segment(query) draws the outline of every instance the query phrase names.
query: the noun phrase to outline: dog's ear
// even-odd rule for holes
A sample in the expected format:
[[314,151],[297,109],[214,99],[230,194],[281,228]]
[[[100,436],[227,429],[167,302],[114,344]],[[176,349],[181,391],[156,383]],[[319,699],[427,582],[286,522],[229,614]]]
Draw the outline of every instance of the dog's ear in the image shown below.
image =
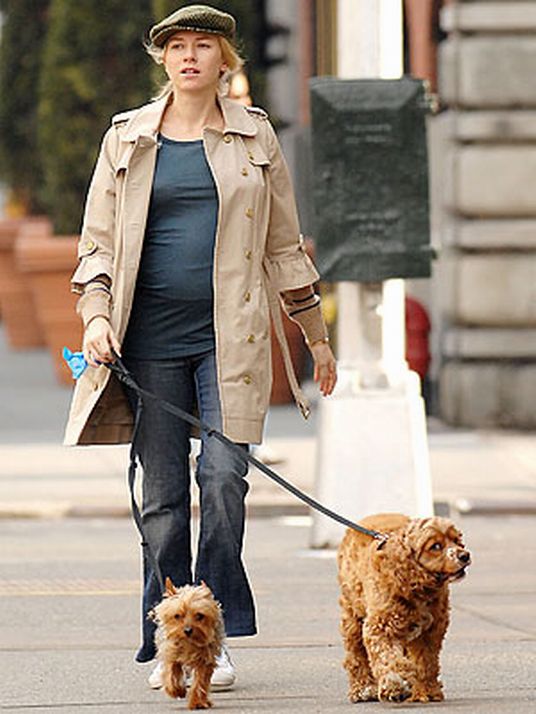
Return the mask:
[[201,588],[207,591],[207,594],[212,594],[212,592],[204,580],[201,580],[199,586]]
[[166,596],[170,596],[175,594],[177,590],[176,589],[171,580],[169,576],[167,576],[165,580],[165,591],[164,595]]
[[419,543],[421,539],[423,530],[431,519],[429,518],[415,518],[410,520],[406,527],[401,534],[401,541],[403,546],[407,551],[408,553],[415,554],[419,549]]

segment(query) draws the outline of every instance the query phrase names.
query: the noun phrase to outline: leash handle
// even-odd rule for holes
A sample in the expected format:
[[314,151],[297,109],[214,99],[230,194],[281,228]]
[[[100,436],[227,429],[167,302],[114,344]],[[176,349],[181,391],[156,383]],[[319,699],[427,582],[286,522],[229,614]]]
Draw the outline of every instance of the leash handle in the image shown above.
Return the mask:
[[72,352],[68,347],[63,347],[62,354],[64,360],[71,371],[73,377],[76,381],[83,373],[88,365],[84,357],[83,352]]
[[217,439],[241,458],[244,459],[283,488],[315,510],[349,528],[369,536],[380,542],[379,547],[381,547],[389,537],[385,534],[362,526],[333,511],[303,492],[297,487],[240,447],[219,431],[209,426],[187,412],[165,400],[161,399],[154,394],[141,388],[136,382],[118,355],[114,352],[115,362],[105,364],[117,377],[121,381],[135,392],[140,400],[144,397],[157,402],[161,408],[185,421],[200,430]]

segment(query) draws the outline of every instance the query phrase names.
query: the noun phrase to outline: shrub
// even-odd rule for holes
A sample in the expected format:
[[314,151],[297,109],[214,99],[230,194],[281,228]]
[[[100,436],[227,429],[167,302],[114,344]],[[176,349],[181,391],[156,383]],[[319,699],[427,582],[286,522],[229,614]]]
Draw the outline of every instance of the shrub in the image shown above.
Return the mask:
[[37,139],[37,110],[39,73],[42,61],[43,40],[45,33],[49,0],[2,0],[0,6],[3,16],[3,22],[0,49],[0,175],[18,202],[30,213],[40,212],[39,193],[43,183],[42,168]]
[[99,0],[50,0],[49,25],[44,49],[39,91],[39,144],[43,159],[45,185],[44,198],[57,233],[75,233],[79,231],[84,199],[102,134],[109,124],[110,117],[118,111],[139,106],[151,96],[151,61],[142,48],[143,34],[153,20],[150,0]]

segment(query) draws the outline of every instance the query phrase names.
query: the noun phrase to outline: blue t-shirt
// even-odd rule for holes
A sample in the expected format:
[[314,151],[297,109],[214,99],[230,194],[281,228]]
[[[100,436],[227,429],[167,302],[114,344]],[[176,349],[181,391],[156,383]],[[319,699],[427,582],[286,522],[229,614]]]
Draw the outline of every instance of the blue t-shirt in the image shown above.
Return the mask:
[[158,152],[144,242],[131,314],[122,350],[125,356],[140,359],[167,359],[199,354],[214,348],[213,311],[213,259],[218,210],[218,197],[213,177],[205,155],[202,140],[188,141],[175,141],[160,135]]

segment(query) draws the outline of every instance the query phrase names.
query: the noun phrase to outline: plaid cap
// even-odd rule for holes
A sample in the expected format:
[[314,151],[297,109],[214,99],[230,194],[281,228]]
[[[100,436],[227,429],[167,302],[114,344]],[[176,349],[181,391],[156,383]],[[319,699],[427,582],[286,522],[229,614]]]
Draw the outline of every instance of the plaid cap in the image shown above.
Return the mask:
[[174,12],[152,27],[149,32],[149,38],[152,44],[161,48],[173,34],[182,30],[211,33],[222,35],[231,42],[235,39],[236,23],[233,16],[206,5],[189,5]]

